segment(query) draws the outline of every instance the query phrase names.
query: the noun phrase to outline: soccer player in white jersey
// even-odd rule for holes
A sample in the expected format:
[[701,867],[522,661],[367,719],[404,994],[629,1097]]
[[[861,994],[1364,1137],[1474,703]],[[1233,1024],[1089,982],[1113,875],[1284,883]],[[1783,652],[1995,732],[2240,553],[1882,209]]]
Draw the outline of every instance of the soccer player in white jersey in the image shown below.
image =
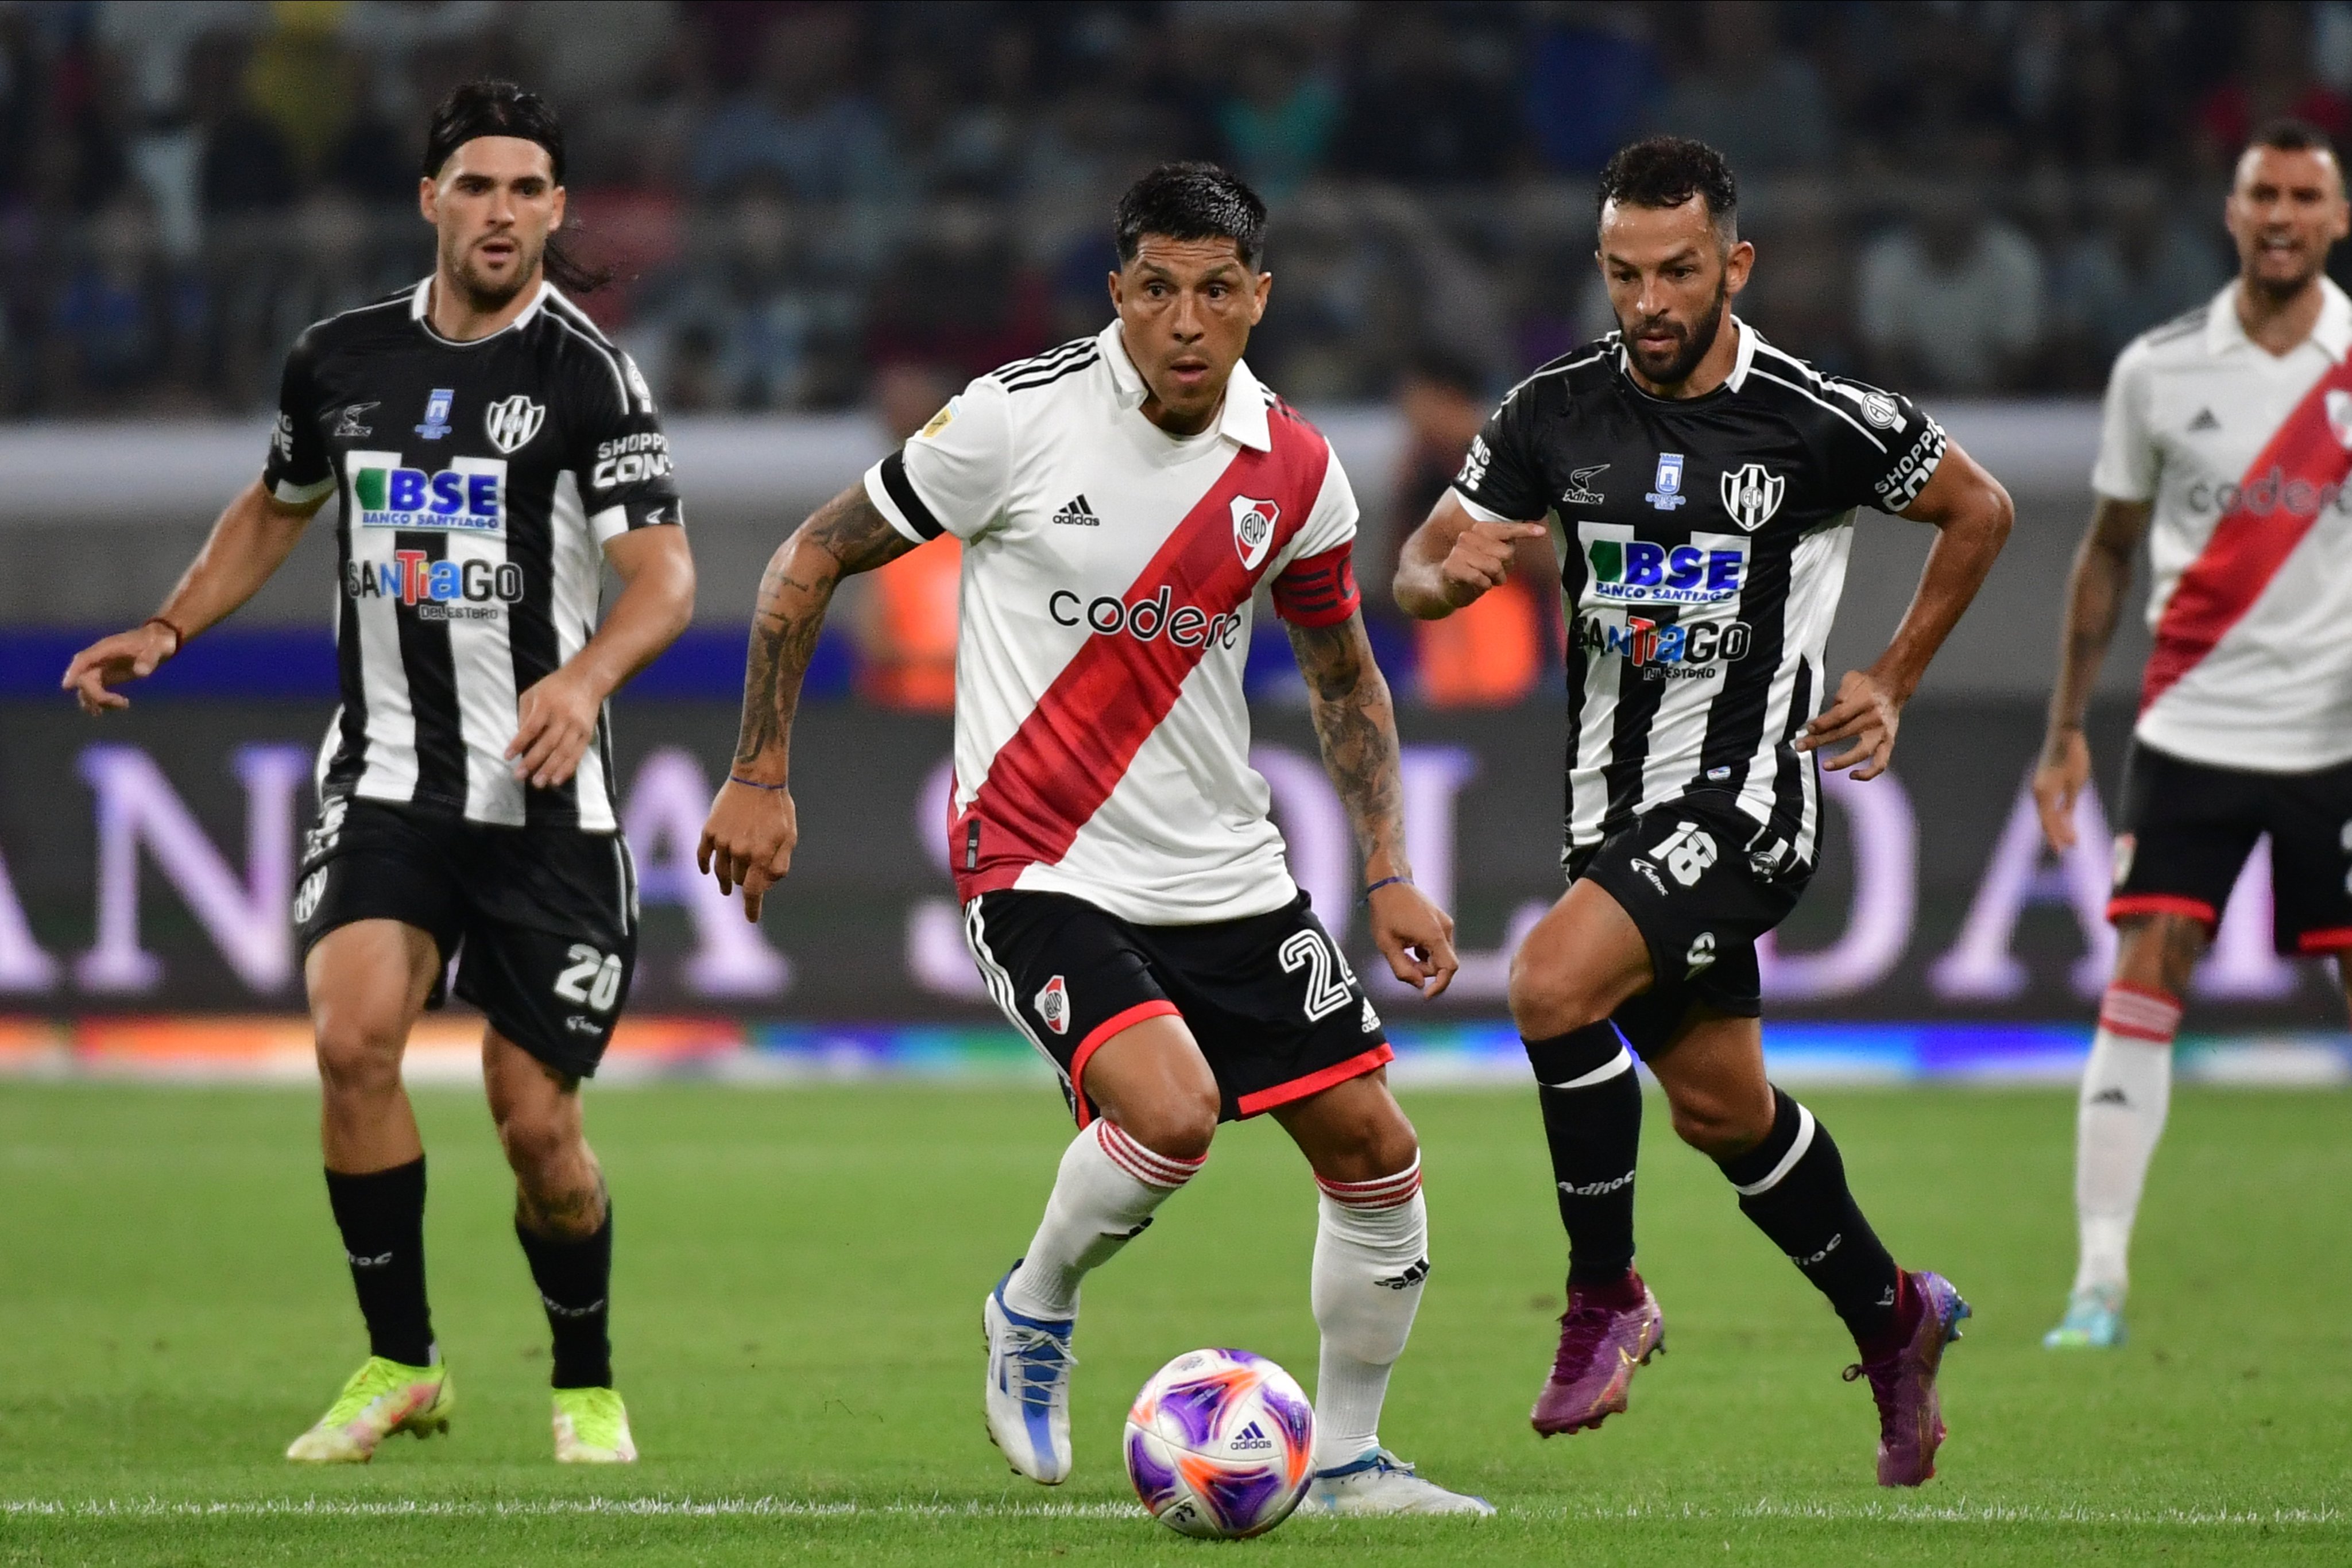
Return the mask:
[[2262,131],[2239,160],[2223,216],[2240,256],[2240,274],[2208,304],[2142,335],[2117,358],[2106,394],[2093,516],[2072,575],[2047,736],[2033,785],[2045,834],[2061,850],[2075,841],[2074,808],[2093,767],[2082,721],[2145,535],[2154,578],[2147,615],[2155,638],[2125,774],[2108,915],[2121,939],[2079,1096],[2076,1192],[2079,1264],[2065,1317],[2044,1339],[2052,1348],[2121,1344],[2129,1232],[2168,1105],[2171,1050],[2189,976],[2259,836],[2270,836],[2278,952],[2336,957],[2340,977],[2352,984],[2352,581],[2344,533],[2352,513],[2352,302],[2324,273],[2327,254],[2348,228],[2343,168],[2325,134],[2284,121]]
[[1379,1444],[1377,1418],[1429,1270],[1417,1138],[1384,1083],[1391,1048],[1363,988],[1289,874],[1264,781],[1248,766],[1249,722],[1241,687],[1255,587],[1268,584],[1305,674],[1325,761],[1363,851],[1371,935],[1397,977],[1436,996],[1454,973],[1450,919],[1413,886],[1404,855],[1398,749],[1390,697],[1365,636],[1349,556],[1358,507],[1328,443],[1259,383],[1240,358],[1273,281],[1260,267],[1265,208],[1240,181],[1210,164],[1169,164],[1142,178],[1116,209],[1115,320],[1099,334],[976,379],[913,438],[809,519],[772,559],[761,591],[738,753],[702,838],[702,862],[757,915],[762,895],[787,873],[798,831],[787,785],[790,730],[803,672],[834,587],[948,532],[964,541],[950,850],[971,951],[1000,1009],[1055,1067],[1078,1126],[1029,1249],[985,1299],[987,1427],[1017,1472],[1055,1485],[1072,1468],[1067,1401],[1080,1281],[1124,1247],[1202,1166],[1219,1121],[1270,1113],[1305,1153],[1321,1192],[1310,1300],[1322,1335],[1311,1506],[1343,1513],[1493,1511],[1420,1478]]
[[[78,653],[65,681],[92,714],[126,705],[110,686],[146,674],[249,598],[286,559],[327,499],[338,497],[340,709],[320,750],[319,816],[307,837],[293,907],[318,1047],[326,1186],[371,1343],[371,1355],[287,1456],[302,1463],[368,1462],[387,1436],[446,1430],[456,1394],[432,1326],[425,1284],[425,1152],[400,1072],[409,1030],[449,987],[486,1014],[482,1064],[490,1109],[516,1183],[515,1229],[551,1323],[555,1457],[567,1462],[628,1462],[637,1451],[613,1376],[607,1324],[614,1223],[602,1170],[583,1134],[580,1086],[596,1070],[627,994],[638,925],[634,875],[617,822],[605,699],[682,632],[692,613],[695,578],[664,434],[637,370],[549,279],[574,274],[552,238],[563,220],[564,139],[551,108],[509,82],[462,85],[435,110],[425,141],[419,206],[438,233],[436,270],[412,288],[310,327],[289,354],[271,453],[154,618]],[[624,585],[600,622],[600,571],[609,563]]]

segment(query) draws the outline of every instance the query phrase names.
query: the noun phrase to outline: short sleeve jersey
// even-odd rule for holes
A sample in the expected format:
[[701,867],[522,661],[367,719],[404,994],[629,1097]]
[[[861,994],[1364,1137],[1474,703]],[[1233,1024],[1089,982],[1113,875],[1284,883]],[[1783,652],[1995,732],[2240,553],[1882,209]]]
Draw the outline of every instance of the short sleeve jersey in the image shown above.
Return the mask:
[[980,377],[865,477],[867,496],[891,524],[918,543],[949,533],[962,540],[950,856],[961,899],[1005,887],[1069,894],[1139,925],[1190,925],[1265,914],[1297,896],[1263,779],[1249,767],[1250,724],[1242,687],[1256,586],[1267,581],[1277,613],[1302,626],[1335,625],[1359,608],[1349,557],[1358,506],[1326,439],[1237,364],[1217,423],[1192,438],[1171,438],[1140,413],[1147,392],[1115,322],[1100,334]]
[[642,375],[583,314],[550,284],[508,328],[463,344],[439,337],[426,320],[430,279],[405,292],[310,327],[289,354],[264,483],[282,501],[340,497],[338,652],[341,707],[320,750],[321,793],[394,802],[495,824],[616,829],[609,723],[604,716],[573,779],[553,789],[530,789],[515,779],[504,751],[517,731],[519,695],[579,653],[599,621],[603,545],[631,528],[683,523],[670,452]]
[[2322,309],[2310,337],[2285,354],[2273,355],[2248,339],[2237,315],[2234,280],[2210,303],[2142,335],[2118,356],[2107,387],[2093,489],[2111,499],[2151,504],[2148,541],[2152,582],[2147,614],[2156,644],[2143,680],[2137,737],[2162,751],[2210,766],[2268,771],[2316,771],[2352,758],[2352,502],[2345,485],[2352,462],[2352,300],[2324,277]]
[[1733,371],[1722,387],[1692,400],[1658,399],[1633,383],[1616,333],[1549,364],[1510,392],[1475,442],[1454,486],[1474,517],[1550,523],[1570,624],[1566,850],[1571,857],[1652,809],[1694,790],[1722,791],[1759,825],[1755,852],[1813,861],[1820,833],[1816,766],[1792,744],[1825,695],[1824,646],[1841,593],[1856,509],[1899,512],[1916,499],[1941,459],[1947,440],[1938,425],[1902,396],[1820,372],[1733,319],[1739,339]]

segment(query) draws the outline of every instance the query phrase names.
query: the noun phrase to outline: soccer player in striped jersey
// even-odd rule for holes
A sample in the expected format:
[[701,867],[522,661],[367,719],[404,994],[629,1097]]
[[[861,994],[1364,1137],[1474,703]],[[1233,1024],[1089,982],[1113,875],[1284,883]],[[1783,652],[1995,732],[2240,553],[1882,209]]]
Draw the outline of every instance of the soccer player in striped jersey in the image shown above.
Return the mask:
[[[562,130],[542,100],[505,82],[461,86],[433,114],[422,170],[419,206],[438,233],[436,270],[412,289],[312,326],[287,358],[278,419],[263,476],[227,507],[205,548],[155,617],[77,654],[65,681],[92,714],[126,705],[110,687],[153,670],[245,602],[280,565],[329,497],[338,498],[340,710],[320,750],[319,814],[307,840],[294,903],[322,1081],[326,1178],[373,1353],[288,1458],[312,1462],[365,1462],[387,1435],[446,1430],[455,1394],[430,1325],[423,1254],[425,1154],[401,1078],[401,1055],[421,1009],[439,1004],[453,959],[457,994],[485,1011],[484,1069],[491,1112],[517,1183],[516,1229],[551,1325],[555,1456],[569,1462],[630,1461],[636,1450],[612,1375],[607,1326],[613,1224],[602,1171],[583,1134],[580,1085],[597,1067],[628,990],[638,927],[634,871],[618,829],[606,698],[677,637],[692,615],[694,575],[666,439],[637,370],[549,279],[574,271],[552,243],[564,214]],[[600,623],[600,570],[609,563],[624,586]]]
[[[1508,393],[1473,447],[1459,479],[1405,547],[1394,590],[1408,612],[1442,618],[1506,580],[1517,544],[1550,535],[1559,553],[1570,638],[1566,868],[1572,884],[1515,955],[1509,998],[1535,1071],[1571,1260],[1559,1349],[1531,1419],[1541,1435],[1578,1431],[1624,1409],[1631,1375],[1663,1341],[1660,1308],[1633,1267],[1633,1175],[1642,1103],[1629,1044],[1664,1087],[1678,1134],[1718,1163],[1749,1217],[1827,1297],[1853,1334],[1881,1416],[1879,1481],[1914,1486],[1929,1477],[1942,1429],[1933,1380],[1965,1305],[1940,1275],[1899,1270],[1850,1195],[1835,1145],[1810,1112],[1765,1078],[1756,941],[1789,915],[1811,874],[1820,844],[1815,748],[1851,742],[1827,764],[1865,780],[1885,770],[1903,706],[1991,566],[2011,522],[2007,494],[1906,399],[1822,373],[1769,343],[1728,310],[1755,258],[1736,233],[1734,177],[1719,155],[1697,142],[1661,137],[1621,151],[1600,183],[1599,259],[1621,329],[1540,370]],[[1826,712],[1824,653],[1857,511],[1865,506],[1937,528],[1918,592],[1886,653],[1869,670],[1845,674]]]
[[2147,612],[2154,640],[2124,779],[2108,915],[2121,939],[2079,1094],[2075,1190],[2080,1244],[2077,1271],[2063,1320],[2044,1337],[2050,1348],[2105,1348],[2123,1343],[2129,1239],[2146,1176],[2168,1113],[2172,1047],[2189,980],[2260,837],[2269,836],[2275,946],[2280,954],[2336,957],[2340,980],[2352,992],[2352,572],[2340,531],[2352,509],[2352,303],[2324,271],[2329,251],[2352,225],[2337,152],[2317,128],[2291,121],[2266,127],[2241,156],[2223,213],[2242,270],[2210,303],[2141,335],[2118,356],[2107,391],[2092,519],[2073,571],[2048,733],[2033,786],[2046,836],[2063,851],[2075,841],[2074,808],[2091,776],[2083,719],[2145,535],[2154,580]]
[[753,631],[738,756],[703,834],[702,862],[751,914],[789,868],[798,832],[788,785],[791,723],[811,651],[835,586],[950,532],[964,541],[950,849],[970,947],[999,1008],[1054,1066],[1078,1125],[1030,1247],[985,1299],[988,1428],[1016,1471],[1057,1485],[1072,1468],[1067,1402],[1080,1281],[1129,1242],[1202,1166],[1220,1120],[1270,1113],[1305,1153],[1321,1195],[1309,1295],[1322,1337],[1310,1507],[1343,1513],[1492,1512],[1418,1476],[1380,1444],[1377,1421],[1429,1270],[1417,1136],[1387,1089],[1385,1026],[1288,870],[1264,780],[1251,769],[1243,680],[1255,588],[1267,584],[1303,670],[1325,763],[1364,852],[1370,935],[1396,976],[1434,996],[1455,971],[1449,918],[1411,883],[1391,701],[1366,638],[1349,557],[1358,508],[1328,442],[1259,382],[1240,357],[1272,284],[1259,265],[1266,215],[1258,197],[1221,168],[1177,163],[1146,175],[1118,205],[1112,323],[1099,334],[979,378],[866,478],[814,515],[771,561]]

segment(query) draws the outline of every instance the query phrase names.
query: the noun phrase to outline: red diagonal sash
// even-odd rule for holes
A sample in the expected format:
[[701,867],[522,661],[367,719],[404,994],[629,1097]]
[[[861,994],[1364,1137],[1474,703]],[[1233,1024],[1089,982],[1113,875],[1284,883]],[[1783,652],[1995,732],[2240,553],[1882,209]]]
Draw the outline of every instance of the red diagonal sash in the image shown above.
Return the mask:
[[2144,678],[2141,708],[2143,713],[2204,658],[2252,606],[2315,522],[2330,487],[2341,486],[2352,470],[2352,452],[2333,426],[2326,404],[2330,392],[2352,393],[2352,364],[2337,364],[2319,380],[2291,412],[2248,468],[2232,507],[2220,518],[2206,546],[2179,578],[2161,616]]
[[[1185,680],[1208,652],[1205,646],[1184,647],[1163,633],[1146,640],[1127,634],[1092,634],[1044,693],[1032,713],[995,753],[974,800],[950,826],[950,862],[961,901],[1012,885],[1027,864],[1057,862],[1124,776],[1138,751],[1172,709]],[[1123,597],[1130,604],[1154,599],[1165,586],[1173,606],[1193,605],[1209,616],[1237,612],[1307,518],[1320,491],[1329,449],[1312,430],[1278,409],[1270,413],[1271,452],[1244,448],[1173,530]],[[1276,534],[1255,569],[1244,566],[1230,503],[1244,496],[1277,501]]]

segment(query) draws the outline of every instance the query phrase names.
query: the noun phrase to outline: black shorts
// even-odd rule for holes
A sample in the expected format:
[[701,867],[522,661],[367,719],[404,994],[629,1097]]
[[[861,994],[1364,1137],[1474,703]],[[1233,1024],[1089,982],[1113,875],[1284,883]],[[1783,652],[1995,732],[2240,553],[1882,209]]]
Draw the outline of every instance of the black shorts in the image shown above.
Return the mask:
[[1301,894],[1291,904],[1262,915],[1193,925],[1146,926],[1130,924],[1079,898],[1053,893],[993,890],[965,905],[966,938],[999,1009],[1055,1066],[1073,1113],[1082,1127],[1094,1116],[1079,1087],[1092,1052],[1120,1031],[1154,1016],[1179,1015],[1189,1027],[1219,1084],[1223,1121],[1249,1117],[1373,1071],[1393,1058],[1381,1023],[1352,971]]
[[1621,1008],[1613,1019],[1638,1051],[1664,1044],[1694,1001],[1728,1016],[1755,1017],[1760,1013],[1760,977],[1755,943],[1790,914],[1810,879],[1812,868],[1796,858],[1786,841],[1739,810],[1732,795],[1700,790],[1655,807],[1591,850],[1570,859],[1571,880],[1590,880],[1611,894],[1633,921],[1651,954],[1653,987]]
[[2352,762],[2309,773],[2265,773],[2223,768],[2182,759],[2135,740],[2128,754],[2118,831],[2114,841],[2113,894],[2106,909],[2109,921],[2152,914],[2183,914],[2214,928],[2259,836],[2269,834],[2274,900],[2273,939],[2278,953],[2308,955],[2352,949]]
[[292,911],[302,954],[331,931],[361,919],[392,919],[425,930],[437,944],[444,969],[427,1006],[441,1006],[450,960],[457,959],[455,992],[480,1010],[499,1032],[556,1071],[582,1079],[594,1073],[627,997],[635,964],[638,920],[634,867],[622,837],[566,828],[513,828],[470,822],[455,816],[370,800],[331,797],[307,838]]

